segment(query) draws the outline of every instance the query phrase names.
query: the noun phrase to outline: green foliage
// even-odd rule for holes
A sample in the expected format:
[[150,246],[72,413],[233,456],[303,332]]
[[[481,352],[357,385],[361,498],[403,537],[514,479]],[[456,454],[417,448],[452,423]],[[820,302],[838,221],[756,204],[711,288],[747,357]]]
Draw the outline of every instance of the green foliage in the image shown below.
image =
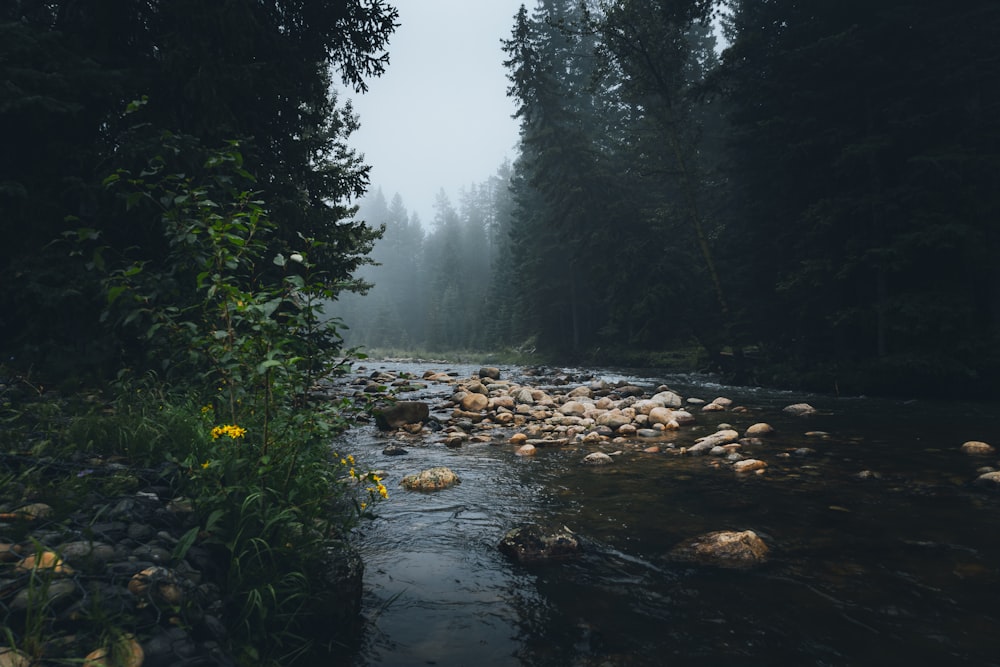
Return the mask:
[[[102,259],[89,263],[107,293],[103,322],[122,340],[135,335],[153,358],[169,359],[161,374],[122,371],[107,402],[96,395],[63,399],[9,370],[0,374],[0,456],[6,465],[0,504],[19,503],[25,498],[48,502],[60,514],[98,499],[134,492],[140,483],[133,468],[166,466],[176,471],[175,492],[188,500],[198,523],[182,537],[173,556],[181,558],[194,543],[213,550],[220,558],[224,612],[236,652],[245,664],[290,664],[307,651],[315,639],[315,582],[330,565],[327,546],[343,537],[387,490],[377,475],[359,471],[352,456],[331,451],[330,442],[360,407],[315,396],[313,389],[345,366],[337,320],[327,317],[321,306],[332,298],[329,275],[310,260],[318,243],[302,237],[297,253],[271,255],[266,241],[275,232],[262,202],[243,186],[251,182],[234,144],[209,154],[201,180],[171,172],[163,158],[156,158],[138,175],[121,171],[106,181],[127,207],[154,212],[166,253],[120,252],[99,244],[102,235],[84,229],[69,235],[80,256]],[[17,630],[17,646],[34,651],[33,638],[52,633],[50,609],[41,601]],[[104,618],[94,609],[86,630],[108,646],[129,627],[129,618]],[[88,469],[109,459],[130,464],[115,474]],[[45,580],[31,582],[45,601]],[[167,135],[165,155],[180,139]]]
[[[197,538],[221,548],[228,558],[226,600],[237,633],[260,660],[288,659],[288,646],[304,647],[309,641],[295,632],[306,613],[311,573],[319,568],[325,542],[349,528],[358,515],[353,499],[357,491],[370,496],[368,503],[386,493],[377,476],[357,474],[351,459],[330,455],[330,438],[347,425],[340,406],[310,395],[319,382],[341,371],[349,359],[342,357],[338,321],[325,315],[322,305],[334,298],[335,284],[328,272],[311,261],[325,244],[302,236],[299,248],[288,254],[267,254],[275,228],[256,192],[243,187],[252,183],[235,144],[208,154],[203,180],[167,171],[163,157],[154,158],[139,176],[122,170],[106,180],[127,206],[158,211],[166,254],[160,258],[132,251],[115,262],[103,261],[107,307],[104,318],[114,329],[135,331],[153,358],[161,358],[176,398],[165,396],[167,421],[145,414],[149,400],[139,401],[138,413],[152,423],[139,429],[153,432],[149,447],[161,447],[156,435],[183,436],[180,447],[166,449],[185,473],[183,488],[203,522],[181,542],[188,546]],[[126,428],[135,413],[132,398],[145,391],[123,382],[120,386],[117,428]],[[200,436],[175,429],[192,423],[175,412],[182,407],[201,418]],[[146,395],[159,399],[155,382]],[[81,231],[75,238],[88,240],[95,235]],[[166,136],[166,149],[175,146],[175,137]],[[118,440],[133,442],[134,430]],[[100,247],[86,251],[106,254]]]
[[[125,3],[114,8],[65,1],[5,3],[0,11],[0,139],[5,148],[0,155],[0,229],[0,269],[8,278],[0,292],[0,345],[8,362],[24,372],[33,367],[68,381],[106,381],[123,364],[135,366],[134,351],[109,336],[92,315],[100,311],[101,287],[87,268],[92,256],[67,258],[66,245],[52,243],[64,233],[84,226],[101,232],[104,244],[117,253],[139,246],[153,253],[160,237],[145,211],[116,211],[101,182],[108,172],[120,168],[139,173],[162,144],[157,127],[214,146],[229,138],[241,138],[245,168],[257,175],[278,225],[270,237],[271,252],[289,254],[300,245],[299,235],[320,240],[310,260],[325,267],[343,290],[352,286],[350,274],[363,264],[378,232],[352,216],[351,200],[364,195],[370,170],[347,142],[359,121],[349,106],[331,95],[335,76],[359,90],[366,88],[365,77],[380,75],[387,62],[386,46],[399,14],[382,0],[356,0],[318,5],[288,1],[213,3],[184,0],[170,3]],[[164,156],[172,173],[196,177],[204,162],[195,150]],[[150,103],[123,110],[122,100],[138,99],[148,95]],[[163,285],[163,291],[189,284],[181,278]]]

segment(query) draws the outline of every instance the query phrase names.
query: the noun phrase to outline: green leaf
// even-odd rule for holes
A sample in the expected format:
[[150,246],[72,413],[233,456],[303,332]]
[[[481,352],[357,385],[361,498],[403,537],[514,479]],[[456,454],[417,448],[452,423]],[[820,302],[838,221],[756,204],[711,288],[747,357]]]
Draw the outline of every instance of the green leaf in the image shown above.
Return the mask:
[[107,303],[112,304],[128,289],[124,286],[119,285],[109,288],[107,291]]
[[277,366],[279,366],[283,363],[279,360],[273,359],[268,359],[258,365],[257,370],[258,374],[264,374],[267,369]]
[[208,532],[214,532],[222,518],[225,516],[225,511],[221,509],[216,509],[211,512],[206,520],[205,529]]
[[173,560],[183,560],[189,550],[196,540],[200,531],[199,527],[195,526],[185,533],[179,540],[172,553]]

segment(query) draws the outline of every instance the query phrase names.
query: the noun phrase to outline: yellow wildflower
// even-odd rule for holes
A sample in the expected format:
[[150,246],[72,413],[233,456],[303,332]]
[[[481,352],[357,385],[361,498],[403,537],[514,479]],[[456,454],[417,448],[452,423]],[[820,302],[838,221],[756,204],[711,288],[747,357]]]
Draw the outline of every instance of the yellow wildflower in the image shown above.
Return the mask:
[[211,462],[207,460],[205,462],[201,464],[201,467],[204,469],[210,468]]
[[211,435],[213,439],[217,439],[222,436],[225,435],[233,439],[244,437],[247,432],[245,428],[235,425],[215,426],[211,431]]
[[203,415],[213,411],[214,409],[212,405],[211,404],[207,404],[201,407],[201,412]]

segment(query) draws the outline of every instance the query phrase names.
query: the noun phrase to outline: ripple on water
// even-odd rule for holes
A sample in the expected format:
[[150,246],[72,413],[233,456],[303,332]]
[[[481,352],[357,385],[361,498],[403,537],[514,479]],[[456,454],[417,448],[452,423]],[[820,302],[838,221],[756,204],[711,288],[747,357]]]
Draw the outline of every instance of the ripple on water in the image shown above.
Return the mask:
[[[662,378],[606,373],[641,386],[671,385],[686,395],[729,396],[751,412],[698,415],[701,430],[678,433],[680,445],[725,420],[741,431],[752,422],[767,421],[778,430],[751,450],[770,466],[762,477],[738,478],[724,465],[711,468],[711,459],[626,452],[600,471],[579,464],[583,449],[541,450],[530,460],[521,459],[506,445],[467,445],[455,451],[436,444],[406,445],[409,456],[382,456],[388,438],[364,427],[349,433],[343,445],[366,465],[385,470],[391,498],[377,507],[380,517],[359,529],[360,543],[367,564],[365,614],[372,622],[358,665],[549,665],[766,664],[826,665],[867,664],[995,664],[1000,650],[1000,625],[994,599],[1000,579],[1000,495],[971,487],[979,462],[958,455],[956,447],[969,438],[1000,441],[992,411],[970,404],[945,408],[927,403],[807,396],[821,413],[805,420],[782,416],[780,409],[803,395],[726,387],[695,377]],[[678,541],[711,530],[749,528],[761,534],[772,548],[772,560],[762,569],[737,573],[678,566],[662,557]],[[530,520],[566,526],[582,537],[587,550],[581,559],[551,567],[526,568],[505,560],[495,547],[505,529]],[[463,483],[436,493],[406,492],[397,486],[403,475],[439,465],[452,467]],[[431,386],[428,396],[446,396],[452,388]],[[806,438],[806,431],[826,431],[827,438]],[[865,469],[880,473],[863,480],[857,474]],[[807,455],[788,454],[806,446],[814,451]],[[562,369],[581,378],[592,371]],[[428,364],[407,369],[418,377]],[[456,367],[470,376],[478,367]]]

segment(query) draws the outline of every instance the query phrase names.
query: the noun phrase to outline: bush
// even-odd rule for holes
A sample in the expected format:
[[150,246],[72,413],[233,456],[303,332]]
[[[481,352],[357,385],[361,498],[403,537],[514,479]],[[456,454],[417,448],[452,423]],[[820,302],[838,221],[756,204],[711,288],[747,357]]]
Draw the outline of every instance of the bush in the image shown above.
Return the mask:
[[[325,315],[321,306],[335,297],[338,285],[309,258],[322,250],[322,242],[303,237],[296,252],[269,254],[267,240],[276,232],[235,144],[208,153],[202,178],[172,172],[163,156],[152,159],[139,176],[121,170],[105,181],[129,208],[152,212],[162,231],[164,253],[133,249],[117,254],[92,242],[100,237],[92,230],[79,230],[73,235],[101,275],[108,304],[103,318],[122,340],[132,335],[149,360],[159,360],[159,372],[136,376],[129,370],[120,375],[111,418],[78,422],[75,436],[87,444],[144,461],[166,456],[183,471],[182,489],[201,521],[181,539],[180,555],[197,541],[213,547],[226,558],[224,592],[229,630],[243,642],[242,656],[248,664],[286,663],[309,642],[298,633],[306,619],[311,573],[321,568],[325,545],[351,527],[368,505],[387,494],[378,476],[358,472],[351,457],[330,452],[331,437],[347,425],[343,405],[315,399],[313,391],[322,380],[342,371],[353,355],[343,352],[338,321]],[[164,155],[180,150],[178,137],[164,135]]]

